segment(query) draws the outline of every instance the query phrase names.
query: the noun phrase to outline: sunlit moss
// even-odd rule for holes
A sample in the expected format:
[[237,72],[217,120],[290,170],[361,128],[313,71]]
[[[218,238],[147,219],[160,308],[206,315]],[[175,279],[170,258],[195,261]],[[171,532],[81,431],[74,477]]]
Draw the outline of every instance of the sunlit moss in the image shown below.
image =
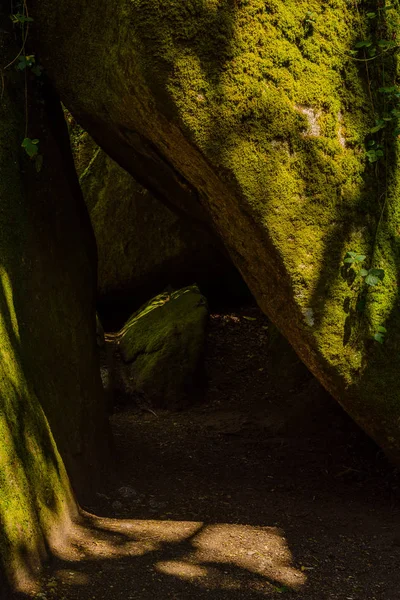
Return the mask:
[[[116,135],[113,143],[105,139],[111,150],[122,130],[134,150],[143,141],[139,154],[146,157],[151,146],[193,187],[261,306],[288,338],[300,356],[343,405],[386,448],[389,438],[400,440],[398,421],[400,400],[394,380],[400,369],[397,347],[400,327],[396,314],[398,270],[392,231],[398,230],[397,189],[393,187],[384,219],[392,221],[390,234],[384,225],[375,245],[375,235],[382,208],[382,186],[387,185],[381,168],[367,164],[364,147],[375,118],[370,96],[382,82],[367,80],[365,65],[352,59],[355,42],[366,37],[371,23],[364,17],[362,4],[342,0],[209,0],[125,0],[117,12],[118,28],[102,24],[105,19],[88,8],[80,12],[82,26],[90,32],[93,18],[101,35],[91,36],[92,48],[85,48],[66,8],[56,7],[63,19],[70,19],[68,34],[59,42],[57,26],[47,23],[49,39],[61,44],[61,53],[68,66],[57,82],[90,126],[92,114],[107,127],[114,120]],[[357,293],[340,270],[347,250],[362,252],[369,258],[365,265],[385,268],[385,285],[369,292],[366,313],[354,316],[346,305],[354,301]],[[393,323],[386,346],[381,347],[371,339],[377,322]],[[92,68],[78,67],[76,56],[87,55]],[[110,8],[107,15],[112,22],[116,10]],[[393,75],[393,64],[384,70]]]

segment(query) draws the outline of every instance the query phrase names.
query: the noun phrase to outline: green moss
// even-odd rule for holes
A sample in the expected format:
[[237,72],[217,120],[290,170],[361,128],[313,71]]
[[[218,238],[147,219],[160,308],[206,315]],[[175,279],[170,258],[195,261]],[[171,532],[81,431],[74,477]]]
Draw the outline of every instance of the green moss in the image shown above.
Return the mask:
[[[264,228],[282,260],[293,298],[304,322],[290,340],[332,391],[343,396],[347,386],[362,386],[358,393],[365,399],[371,393],[379,403],[379,375],[369,375],[370,364],[377,360],[388,378],[391,400],[380,402],[381,419],[387,411],[400,411],[400,402],[395,385],[391,387],[391,367],[379,360],[379,354],[389,355],[370,341],[377,325],[386,323],[397,301],[398,259],[392,252],[390,236],[381,229],[378,246],[374,246],[375,232],[380,216],[382,181],[366,163],[364,156],[366,135],[374,120],[364,68],[348,57],[356,41],[366,35],[367,22],[356,8],[343,0],[329,2],[267,1],[250,0],[233,5],[227,2],[189,2],[183,11],[177,1],[165,6],[154,0],[138,3],[134,0],[130,3],[135,7],[135,34],[150,50],[146,53],[140,52],[144,77],[165,109],[165,102],[188,136],[219,171],[219,177],[237,188],[247,209]],[[350,248],[365,252],[369,266],[378,266],[386,270],[385,285],[368,292],[367,314],[350,317],[346,304],[353,305],[357,293],[339,273],[344,255]],[[352,401],[351,412],[373,432],[376,417]],[[275,318],[280,317],[272,299],[261,302]],[[319,357],[316,362],[302,338],[308,335]],[[314,25],[306,30],[305,19],[309,11],[313,12]],[[399,217],[392,212],[389,219],[393,226]],[[168,98],[159,93],[161,86]],[[398,337],[399,322],[394,328]]]
[[[26,283],[26,258],[20,244],[27,232],[21,182],[18,169],[20,140],[17,135],[22,129],[19,125],[17,112],[10,110],[9,89],[5,89],[0,122],[0,167],[2,175],[0,184],[1,226],[2,234],[0,244],[1,263],[0,268],[0,391],[2,402],[0,414],[0,572],[4,572],[11,586],[21,589],[32,583],[49,546],[62,535],[76,509],[68,478],[27,367],[30,350],[26,340],[26,324],[21,318],[21,303],[28,298],[26,289],[22,289]],[[7,86],[14,85],[8,79]]]
[[[174,170],[174,174],[195,188],[201,201],[261,306],[288,338],[304,361],[347,409],[385,448],[389,438],[400,439],[398,420],[400,402],[395,378],[400,368],[394,350],[398,345],[400,327],[396,319],[398,252],[394,236],[398,228],[398,176],[394,171],[384,223],[375,245],[375,233],[380,216],[386,177],[365,161],[365,141],[374,119],[365,67],[348,56],[356,41],[368,35],[369,25],[357,3],[344,0],[237,0],[125,0],[117,12],[104,1],[98,11],[89,6],[81,11],[82,26],[90,32],[95,17],[97,32],[86,49],[66,7],[45,0],[43,11],[51,15],[56,5],[60,21],[70,23],[60,41],[63,64],[68,64],[67,75],[58,75],[58,83],[89,125],[93,116],[106,127],[115,122],[113,142],[104,138],[104,146],[119,144],[120,137],[146,161],[153,148]],[[366,314],[361,319],[346,308],[356,293],[340,270],[347,249],[366,253],[369,265],[383,267],[387,274],[384,287],[370,291]],[[382,319],[393,324],[392,338],[383,349],[370,340],[375,326]],[[90,57],[99,56],[87,79],[86,62],[80,70],[76,65],[78,56]],[[47,23],[48,38],[58,39],[57,27]],[[312,27],[305,25],[308,12],[314,13]],[[167,188],[171,200],[178,187]],[[373,95],[379,84],[375,81],[370,90]],[[393,80],[393,66],[385,65]],[[161,180],[166,171],[156,171]],[[378,377],[377,364],[384,376]]]
[[175,292],[162,294],[153,299],[145,305],[130,318],[120,333],[121,338],[119,346],[122,357],[127,366],[122,368],[123,378],[131,383],[127,390],[134,394],[144,394],[147,400],[159,406],[170,408],[178,408],[188,401],[188,393],[195,393],[194,385],[202,356],[205,337],[205,326],[208,314],[206,299],[201,295],[197,286],[190,286]]
[[[232,6],[229,2],[189,2],[183,10],[179,3],[172,2],[159,11],[161,3],[149,0],[140,3],[135,30],[141,41],[152,45],[152,53],[144,54],[143,71],[160,102],[159,85],[162,70],[169,101],[187,134],[220,170],[221,177],[236,183],[247,204],[264,225],[283,258],[296,302],[302,312],[313,310],[315,343],[324,357],[349,384],[354,378],[354,370],[360,367],[363,348],[343,345],[343,333],[347,316],[342,305],[349,292],[347,283],[339,277],[340,264],[346,249],[357,248],[371,254],[374,228],[379,217],[378,186],[372,175],[365,178],[366,166],[363,151],[365,136],[373,120],[366,82],[360,76],[357,63],[347,57],[366,27],[358,11],[343,0],[325,3],[313,2],[247,1]],[[305,18],[309,11],[313,12],[314,23],[310,32],[305,29]],[[346,148],[341,143],[340,135],[346,140]]]
[[[77,507],[65,465],[76,493],[84,497],[85,485],[96,484],[96,472],[107,460],[106,419],[95,345],[94,247],[90,225],[86,225],[83,201],[81,206],[78,182],[73,176],[72,158],[68,153],[68,138],[60,106],[43,80],[38,89],[30,87],[33,80],[11,70],[5,75],[0,106],[0,395],[0,578],[3,583],[3,572],[14,588],[25,591],[39,574],[38,568],[48,553],[64,541],[66,529],[77,514]],[[42,169],[38,172],[21,147],[25,134],[25,100],[29,102],[28,135],[40,137],[40,148],[44,157]],[[9,14],[3,15],[0,8],[0,55],[11,60],[19,50],[12,35],[3,33],[10,23]]]

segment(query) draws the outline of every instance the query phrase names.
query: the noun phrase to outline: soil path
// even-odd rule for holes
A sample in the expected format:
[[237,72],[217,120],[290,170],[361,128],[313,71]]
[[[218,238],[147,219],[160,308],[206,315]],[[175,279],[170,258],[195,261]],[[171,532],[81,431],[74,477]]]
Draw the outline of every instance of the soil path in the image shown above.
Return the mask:
[[118,467],[107,487],[86,510],[97,517],[86,515],[84,524],[73,533],[69,550],[54,560],[44,579],[43,588],[37,598],[64,600],[258,600],[282,596],[302,600],[400,600],[400,525],[399,478],[375,446],[352,423],[338,406],[324,393],[255,306],[250,306],[224,314],[215,314],[211,317],[207,354],[208,393],[203,404],[176,414],[121,409],[112,419],[117,448]]

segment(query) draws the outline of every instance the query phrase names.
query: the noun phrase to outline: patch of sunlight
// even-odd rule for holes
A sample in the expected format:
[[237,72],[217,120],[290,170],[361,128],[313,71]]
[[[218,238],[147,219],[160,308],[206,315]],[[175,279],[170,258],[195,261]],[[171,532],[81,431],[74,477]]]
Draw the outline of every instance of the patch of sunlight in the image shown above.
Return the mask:
[[291,566],[292,556],[282,531],[273,527],[256,527],[248,525],[222,524],[216,524],[205,527],[194,539],[192,543],[195,550],[191,557],[198,563],[214,563],[234,565],[249,572],[278,581],[288,586],[296,588],[305,583],[306,578],[302,572]]
[[171,292],[172,293],[164,292],[160,294],[155,297],[133,314],[121,330],[118,335],[118,337],[123,335],[126,331],[141,319],[153,311],[163,306],[168,302],[172,302],[178,300],[182,296],[187,293],[193,292],[190,286]]
[[205,567],[182,561],[176,560],[178,561],[161,561],[157,563],[157,568],[160,572],[178,577],[185,579],[190,579],[207,576],[209,570]]
[[[292,555],[282,531],[274,527],[262,527],[221,523],[208,525],[204,523],[187,521],[125,520],[101,518],[85,514],[83,522],[71,529],[69,542],[58,553],[59,558],[68,561],[100,561],[132,558],[132,568],[135,564],[134,559],[146,555],[150,561],[154,553],[153,569],[160,574],[178,578],[205,589],[249,589],[269,594],[277,586],[283,586],[297,591],[306,581],[306,575],[292,565]],[[59,573],[65,581],[68,568],[64,573]]]
[[123,520],[98,518],[91,515],[84,524],[77,524],[71,529],[68,542],[57,550],[57,555],[64,560],[98,560],[106,558],[134,557],[143,556],[151,552],[162,550],[163,545],[183,543],[201,529],[203,524],[199,522],[147,521]]
[[[4,267],[0,265],[0,279],[3,290],[4,298],[7,305],[8,310],[8,314],[13,330],[14,335],[17,341],[20,342],[20,338],[18,322],[16,313],[14,305],[12,284],[9,276],[7,272]],[[4,315],[0,314],[0,327],[3,328],[6,324],[4,321]]]

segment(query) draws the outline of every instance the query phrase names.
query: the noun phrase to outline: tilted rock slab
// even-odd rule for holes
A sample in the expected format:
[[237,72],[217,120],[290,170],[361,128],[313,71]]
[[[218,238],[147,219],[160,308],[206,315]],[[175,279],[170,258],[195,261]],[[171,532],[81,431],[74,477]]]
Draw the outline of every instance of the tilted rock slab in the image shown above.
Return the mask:
[[115,308],[118,300],[133,296],[140,303],[169,285],[180,287],[193,281],[215,285],[224,274],[232,273],[234,269],[228,257],[224,255],[220,240],[204,227],[194,227],[187,215],[175,213],[158,200],[92,142],[87,134],[78,135],[72,130],[72,141],[76,141],[74,155],[83,193],[96,237],[98,252],[98,292],[100,299]]
[[[283,332],[304,362],[361,426],[393,457],[400,463],[400,394],[398,382],[400,367],[400,329],[398,304],[399,256],[398,174],[394,169],[396,149],[392,137],[387,137],[386,168],[367,163],[365,143],[375,123],[369,89],[378,108],[378,85],[392,85],[395,65],[387,52],[387,80],[368,85],[364,63],[352,59],[356,42],[369,36],[367,20],[354,4],[341,0],[324,2],[295,0],[121,0],[117,6],[107,0],[72,1],[34,0],[32,4],[39,53],[69,110],[107,152],[161,198],[200,220],[211,220],[263,310]],[[356,312],[358,289],[341,270],[347,250],[366,255],[365,265],[385,270],[384,282],[369,291],[364,312]],[[388,329],[385,345],[372,338],[380,325]],[[371,62],[370,77],[379,70]]]

